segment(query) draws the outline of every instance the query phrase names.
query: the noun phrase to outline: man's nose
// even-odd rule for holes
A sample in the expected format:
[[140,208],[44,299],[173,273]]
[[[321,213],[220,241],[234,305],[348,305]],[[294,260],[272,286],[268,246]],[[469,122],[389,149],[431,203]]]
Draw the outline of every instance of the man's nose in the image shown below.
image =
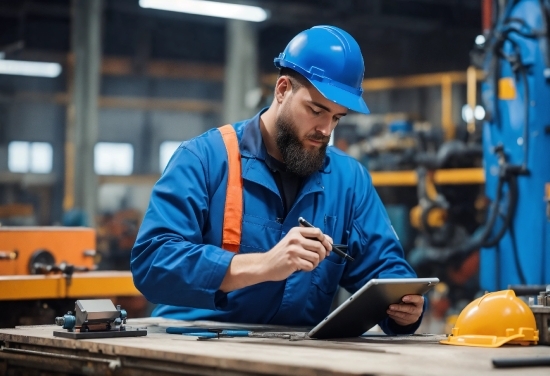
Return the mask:
[[320,132],[325,136],[329,136],[331,134],[332,128],[332,118],[327,118],[329,119],[324,119],[317,125],[316,130]]

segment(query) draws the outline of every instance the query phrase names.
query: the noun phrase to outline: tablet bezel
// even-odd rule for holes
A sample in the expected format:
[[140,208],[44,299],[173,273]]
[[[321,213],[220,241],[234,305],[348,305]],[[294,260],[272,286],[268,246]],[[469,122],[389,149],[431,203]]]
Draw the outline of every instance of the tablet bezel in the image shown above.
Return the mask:
[[[331,313],[308,333],[309,338],[322,339],[356,337],[361,335],[387,317],[386,311],[390,304],[400,303],[403,296],[408,295],[423,295],[439,282],[439,278],[392,278],[390,279],[372,279]],[[358,314],[364,312],[364,317]]]

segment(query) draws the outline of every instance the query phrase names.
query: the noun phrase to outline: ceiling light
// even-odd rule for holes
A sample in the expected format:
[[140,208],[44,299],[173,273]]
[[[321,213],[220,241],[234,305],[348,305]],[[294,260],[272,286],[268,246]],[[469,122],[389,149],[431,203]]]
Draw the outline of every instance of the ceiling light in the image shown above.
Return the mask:
[[483,35],[478,35],[475,39],[475,44],[479,46],[483,46],[485,44],[486,40],[485,36]]
[[481,106],[479,105],[475,107],[474,111],[474,115],[475,119],[480,120],[484,120],[485,118],[486,112],[484,108]]
[[186,13],[209,16],[242,20],[246,21],[261,22],[268,18],[268,12],[262,8],[253,6],[238,4],[211,1],[193,0],[140,0],[139,3],[142,8],[148,8]]
[[60,63],[39,62],[8,60],[0,59],[0,74],[29,76],[46,77],[52,78],[59,76],[62,70]]

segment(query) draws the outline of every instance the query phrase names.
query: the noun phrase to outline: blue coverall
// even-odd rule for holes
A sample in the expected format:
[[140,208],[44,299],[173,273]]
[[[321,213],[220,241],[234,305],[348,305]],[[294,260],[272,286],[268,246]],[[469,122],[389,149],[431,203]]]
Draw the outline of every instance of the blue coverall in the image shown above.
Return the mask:
[[[259,120],[261,112],[253,118],[233,124],[238,136],[242,161],[243,199],[242,237],[239,253],[266,252],[278,243],[298,222],[300,215],[334,239],[334,243],[348,244],[348,252],[356,262],[346,262],[333,252],[311,272],[295,272],[283,281],[261,283],[227,293],[218,290],[235,253],[220,249],[227,180],[227,154],[220,132],[214,129],[181,144],[153,189],[150,202],[131,255],[131,267],[135,285],[149,301],[159,304],[152,315],[179,319],[268,324],[314,326],[327,316],[338,285],[353,293],[372,278],[415,277],[415,273],[403,257],[403,251],[366,169],[354,159],[333,147],[328,147],[324,167],[306,179],[292,206],[285,218],[283,203],[273,176],[265,163],[266,149],[261,136]],[[386,333],[413,333],[421,322],[402,328],[387,318],[379,324]]]

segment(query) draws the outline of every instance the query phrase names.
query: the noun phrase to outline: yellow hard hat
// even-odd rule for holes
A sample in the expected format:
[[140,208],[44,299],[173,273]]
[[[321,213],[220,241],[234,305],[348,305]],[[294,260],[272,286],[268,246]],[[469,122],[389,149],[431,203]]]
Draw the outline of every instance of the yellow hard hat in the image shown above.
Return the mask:
[[528,305],[516,296],[513,290],[504,290],[485,295],[475,300],[463,309],[458,318],[450,336],[439,343],[453,345],[483,347],[498,347],[504,344],[518,344],[522,345],[537,344],[539,336],[534,315]]

